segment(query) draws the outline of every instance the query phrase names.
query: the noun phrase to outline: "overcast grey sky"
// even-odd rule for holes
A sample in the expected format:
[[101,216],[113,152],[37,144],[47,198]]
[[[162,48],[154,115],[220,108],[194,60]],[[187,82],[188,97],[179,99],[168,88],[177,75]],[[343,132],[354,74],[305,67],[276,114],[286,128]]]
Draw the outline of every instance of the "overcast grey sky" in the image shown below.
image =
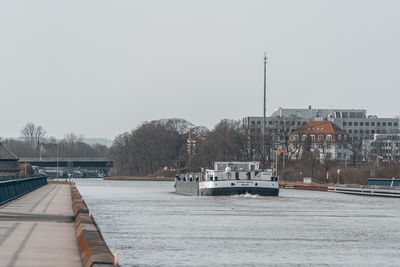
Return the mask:
[[137,126],[141,121],[173,117],[185,118],[197,125],[213,126],[222,118],[239,119],[246,116],[262,115],[263,75],[263,54],[266,50],[269,58],[268,71],[268,114],[280,106],[284,107],[363,108],[381,117],[399,116],[400,84],[400,1],[322,1],[281,1],[189,1],[110,1],[99,0],[89,1],[30,1],[2,0],[0,4],[0,123],[1,127],[0,136],[18,136],[21,128],[30,121],[43,126],[51,136],[61,137],[66,133],[73,132],[90,137],[114,137]]

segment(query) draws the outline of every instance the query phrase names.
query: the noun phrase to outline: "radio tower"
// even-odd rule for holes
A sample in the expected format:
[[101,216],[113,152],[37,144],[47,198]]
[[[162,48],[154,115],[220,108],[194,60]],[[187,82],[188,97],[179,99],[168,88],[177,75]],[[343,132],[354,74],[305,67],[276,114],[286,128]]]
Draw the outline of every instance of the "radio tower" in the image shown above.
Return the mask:
[[262,165],[264,166],[264,170],[266,167],[266,155],[265,136],[265,132],[266,114],[266,89],[267,83],[266,78],[267,78],[266,74],[266,70],[267,60],[266,52],[264,52],[264,100],[263,113],[262,130],[262,134],[263,142],[262,140],[263,150],[263,158],[262,156],[263,161]]

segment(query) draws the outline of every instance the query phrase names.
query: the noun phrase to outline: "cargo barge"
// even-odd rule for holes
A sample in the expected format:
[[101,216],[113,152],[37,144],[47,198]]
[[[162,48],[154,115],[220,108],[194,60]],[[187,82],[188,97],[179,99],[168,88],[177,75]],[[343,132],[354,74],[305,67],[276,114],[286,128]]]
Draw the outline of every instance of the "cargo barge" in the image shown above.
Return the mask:
[[279,196],[279,190],[278,177],[273,175],[273,170],[259,170],[259,162],[214,162],[214,169],[207,169],[197,173],[190,173],[177,175],[175,181],[175,192],[183,195],[206,196],[218,196],[241,195],[252,194],[250,195],[269,196]]

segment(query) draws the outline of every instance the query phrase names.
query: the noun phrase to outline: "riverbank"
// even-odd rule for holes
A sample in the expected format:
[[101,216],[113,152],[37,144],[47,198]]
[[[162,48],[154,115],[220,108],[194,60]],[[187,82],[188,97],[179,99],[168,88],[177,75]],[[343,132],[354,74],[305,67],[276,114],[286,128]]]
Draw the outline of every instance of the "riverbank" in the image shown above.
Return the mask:
[[155,177],[147,176],[143,177],[129,176],[112,176],[110,177],[106,177],[102,179],[107,180],[114,180],[133,181],[173,181],[176,179],[173,177]]

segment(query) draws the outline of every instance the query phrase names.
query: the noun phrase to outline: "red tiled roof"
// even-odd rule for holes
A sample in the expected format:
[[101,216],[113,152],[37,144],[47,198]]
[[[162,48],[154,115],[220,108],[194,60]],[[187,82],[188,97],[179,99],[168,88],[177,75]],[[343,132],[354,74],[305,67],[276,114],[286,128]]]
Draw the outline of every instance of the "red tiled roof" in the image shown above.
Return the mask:
[[319,142],[317,136],[323,134],[325,138],[327,134],[331,134],[332,138],[331,142],[336,142],[336,139],[337,135],[342,135],[342,136],[346,135],[348,140],[348,133],[339,127],[335,124],[329,121],[312,121],[304,125],[299,129],[294,131],[291,136],[290,139],[292,141],[297,141],[293,139],[294,134],[295,135],[299,135],[300,139],[302,135],[315,135],[316,137],[315,142]]

